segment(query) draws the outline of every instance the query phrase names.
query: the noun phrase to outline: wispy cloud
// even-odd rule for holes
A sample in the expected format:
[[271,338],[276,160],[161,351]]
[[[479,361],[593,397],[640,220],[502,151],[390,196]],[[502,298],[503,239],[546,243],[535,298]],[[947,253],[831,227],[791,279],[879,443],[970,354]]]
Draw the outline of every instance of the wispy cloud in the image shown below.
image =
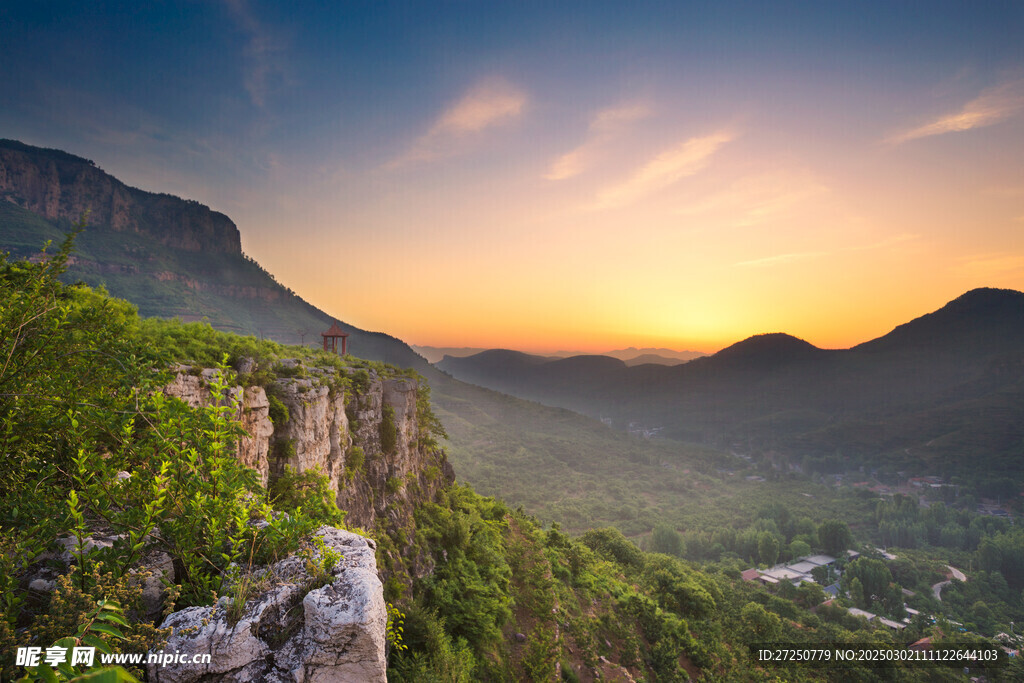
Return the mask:
[[589,126],[587,139],[579,146],[554,160],[544,178],[550,180],[562,180],[578,175],[586,170],[600,155],[601,149],[619,134],[631,123],[649,116],[650,112],[647,106],[640,104],[633,104],[603,110],[594,117]]
[[703,169],[721,146],[735,139],[736,135],[729,131],[721,131],[711,135],[692,138],[661,153],[635,172],[632,177],[620,184],[606,188],[598,194],[595,208],[599,209],[619,207],[633,203],[659,190],[666,188],[684,177],[693,175]]
[[996,253],[989,253],[970,256],[963,259],[959,266],[958,270],[969,276],[981,279],[1011,274],[1018,274],[1024,272],[1024,257],[1018,254]]
[[439,116],[427,132],[418,138],[407,152],[389,164],[387,168],[396,168],[412,163],[429,161],[449,156],[459,151],[460,145],[468,138],[478,134],[487,129],[510,121],[519,117],[527,103],[527,96],[519,89],[501,79],[490,79],[476,85],[450,106]]
[[888,248],[898,244],[914,240],[920,238],[920,234],[902,233],[882,240],[864,245],[852,246],[845,248],[844,251],[864,251]]
[[866,244],[848,246],[829,251],[813,251],[786,253],[734,263],[734,267],[767,267],[787,265],[800,261],[815,259],[820,257],[853,252],[860,252],[888,248],[904,242],[915,240],[921,236],[915,234],[900,234],[882,240]]
[[247,38],[244,55],[246,65],[244,75],[244,86],[253,104],[262,108],[271,93],[275,79],[283,80],[286,76],[284,61],[285,42],[278,36],[252,12],[247,0],[224,0],[234,21]]
[[745,227],[765,222],[778,215],[786,213],[810,200],[830,192],[829,188],[812,174],[806,171],[775,170],[742,178],[734,182],[725,190],[686,204],[676,211],[682,215],[697,215],[715,212],[727,213],[732,217],[731,224],[735,227]]
[[1024,109],[1024,79],[987,89],[976,98],[968,102],[957,112],[948,114],[926,124],[890,136],[886,142],[898,144],[921,138],[955,132],[960,132],[992,125],[1013,116]]

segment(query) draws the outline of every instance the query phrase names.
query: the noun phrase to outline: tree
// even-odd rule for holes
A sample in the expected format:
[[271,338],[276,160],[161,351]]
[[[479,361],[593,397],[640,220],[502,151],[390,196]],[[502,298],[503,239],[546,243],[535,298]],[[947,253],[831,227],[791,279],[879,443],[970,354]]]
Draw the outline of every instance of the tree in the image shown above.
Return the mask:
[[780,546],[778,539],[770,532],[764,531],[758,535],[758,553],[762,562],[769,565],[774,565],[779,556]]
[[749,603],[740,610],[740,620],[744,634],[744,639],[749,643],[767,643],[778,639],[782,631],[782,621],[777,615],[767,611],[762,605],[755,603]]
[[892,580],[892,575],[885,563],[880,560],[865,558],[859,558],[850,564],[844,572],[844,583],[850,587],[851,595],[853,591],[853,582],[856,581],[860,586],[863,593],[864,605],[859,605],[865,607],[875,601],[883,603],[890,597]]
[[859,578],[854,577],[849,584],[849,593],[850,597],[856,606],[860,608],[865,608],[867,605],[863,586]]
[[807,543],[801,540],[795,540],[789,544],[789,551],[792,558],[798,558],[810,555],[811,549]]
[[678,532],[673,528],[664,524],[660,524],[654,527],[652,535],[652,544],[651,548],[653,552],[662,553],[679,557],[683,555],[683,543],[682,538]]
[[832,572],[829,566],[825,565],[814,567],[811,571],[812,578],[820,585],[830,585],[832,577]]
[[838,556],[844,552],[852,544],[852,535],[847,524],[844,522],[836,520],[828,520],[819,525],[818,532],[819,541],[827,554]]

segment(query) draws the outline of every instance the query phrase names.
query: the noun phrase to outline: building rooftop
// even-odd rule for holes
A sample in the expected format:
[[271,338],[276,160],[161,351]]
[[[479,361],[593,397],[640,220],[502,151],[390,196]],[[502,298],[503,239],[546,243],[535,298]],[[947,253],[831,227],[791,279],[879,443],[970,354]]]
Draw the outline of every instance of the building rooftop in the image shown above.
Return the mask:
[[805,574],[798,572],[786,567],[779,567],[763,572],[763,575],[772,577],[778,580],[782,580],[803,579],[807,578]]
[[887,627],[900,630],[906,628],[906,624],[900,623],[883,617],[879,617],[878,621]]

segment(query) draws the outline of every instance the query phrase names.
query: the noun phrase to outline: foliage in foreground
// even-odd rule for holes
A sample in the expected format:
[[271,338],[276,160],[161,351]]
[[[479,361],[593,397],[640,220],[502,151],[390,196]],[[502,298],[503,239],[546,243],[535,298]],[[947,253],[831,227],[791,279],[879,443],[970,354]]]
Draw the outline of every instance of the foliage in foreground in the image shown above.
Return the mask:
[[[38,263],[0,261],[0,548],[0,586],[3,592],[0,649],[9,653],[18,645],[48,646],[67,638],[93,639],[112,651],[138,651],[159,646],[165,635],[141,618],[108,629],[95,623],[115,606],[139,614],[140,575],[131,571],[152,549],[167,551],[177,568],[166,609],[212,602],[233,574],[231,567],[262,564],[295,549],[300,539],[321,523],[341,520],[320,475],[286,473],[272,497],[289,515],[271,515],[269,495],[233,456],[237,430],[224,360],[257,359],[243,381],[263,385],[282,350],[271,343],[212,332],[209,326],[139,321],[131,307],[85,288],[61,285],[56,279],[70,251],[70,240],[51,259]],[[833,671],[803,668],[768,669],[754,662],[746,645],[756,642],[829,643],[893,642],[889,633],[871,629],[839,608],[818,607],[821,590],[774,594],[739,580],[734,566],[709,572],[673,555],[644,553],[615,529],[594,529],[575,540],[467,487],[451,487],[416,511],[414,528],[379,535],[380,549],[429,559],[434,571],[419,578],[388,581],[392,680],[529,680],[572,679],[586,668],[608,666],[604,657],[646,680],[679,680],[700,672],[715,680],[891,680],[943,680],[945,670]],[[794,544],[841,547],[849,541],[845,525],[807,525],[773,510],[756,521],[753,536],[711,539],[728,553],[749,546],[763,560]],[[197,410],[159,393],[169,361],[187,360],[204,365],[220,360],[223,376],[211,386],[219,403]],[[68,538],[73,568],[50,597],[32,594],[20,582],[55,538]],[[890,578],[876,566],[865,562],[850,580],[891,591]],[[655,542],[677,555],[698,547],[691,538],[678,539],[664,528]],[[1002,545],[985,551],[994,576],[1011,558]],[[98,532],[115,539],[109,548],[91,547],[85,538]],[[427,393],[416,403],[422,424],[432,425]],[[356,372],[333,389],[346,391],[369,378]],[[248,523],[257,517],[270,523],[259,530]],[[318,570],[325,576],[334,564],[328,557]],[[16,675],[6,659],[3,679]]]
[[[239,428],[232,418],[237,409],[225,382],[226,366],[211,388],[219,403],[196,410],[158,390],[169,377],[159,347],[143,341],[141,325],[130,305],[82,287],[66,286],[57,280],[71,251],[73,233],[55,254],[37,263],[0,261],[0,550],[0,589],[3,599],[0,621],[0,650],[10,653],[19,645],[48,646],[88,624],[92,609],[138,589],[143,576],[132,571],[153,551],[165,551],[177,568],[169,592],[179,607],[215,601],[229,565],[262,564],[293,550],[321,521],[297,508],[289,515],[273,515],[256,475],[233,457]],[[57,538],[67,539],[77,598],[61,600],[59,590],[51,600],[27,590],[20,582]],[[112,541],[108,548],[87,541],[98,533]],[[115,635],[101,632],[95,638],[115,648]],[[5,657],[2,678],[13,678],[12,662]],[[158,646],[161,634],[150,632],[147,647]],[[261,529],[248,523],[261,518],[269,523]],[[128,639],[129,645],[142,647],[142,641]],[[331,518],[329,508],[314,511]],[[334,508],[332,521],[341,519]]]

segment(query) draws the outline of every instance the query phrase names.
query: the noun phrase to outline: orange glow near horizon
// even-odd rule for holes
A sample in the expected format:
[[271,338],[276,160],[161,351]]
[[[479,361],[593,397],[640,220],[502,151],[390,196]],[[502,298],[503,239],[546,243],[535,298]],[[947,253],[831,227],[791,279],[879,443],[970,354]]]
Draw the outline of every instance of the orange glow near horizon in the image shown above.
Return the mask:
[[428,346],[600,351],[630,346],[713,351],[758,333],[787,332],[822,348],[846,348],[875,338],[979,286],[1024,290],[1024,16],[1020,2],[941,3],[925,12],[906,2],[796,3],[785,12],[767,12],[761,3],[647,2],[636,12],[620,3],[300,3],[301,7],[237,0],[221,3],[145,3],[146,11],[128,13],[69,2],[59,13],[40,10],[32,3],[6,3],[0,14],[0,79],[12,95],[0,110],[2,136],[87,157],[128,185],[184,196],[232,217],[247,253],[299,295],[340,321]]
[[[507,86],[470,91],[474,128],[463,137],[454,124],[426,128],[432,150],[437,129],[457,142],[457,153],[422,154],[423,139],[361,175],[292,178],[282,167],[279,194],[289,198],[286,213],[250,209],[242,225],[247,251],[312,303],[354,325],[428,346],[598,352],[633,346],[712,352],[757,333],[786,332],[823,348],[847,348],[882,335],[978,286],[1024,289],[1024,185],[1018,157],[1006,150],[1023,147],[1022,116],[976,130],[962,130],[950,123],[893,136],[893,123],[868,121],[854,134],[795,112],[795,129],[806,127],[812,134],[781,131],[751,115],[711,123],[675,117],[669,104],[621,102],[594,113],[577,130],[535,149],[528,119],[534,105],[526,88]],[[302,227],[300,242],[279,228],[275,215]],[[438,121],[462,120],[441,111]],[[469,106],[459,99],[451,112]]]

